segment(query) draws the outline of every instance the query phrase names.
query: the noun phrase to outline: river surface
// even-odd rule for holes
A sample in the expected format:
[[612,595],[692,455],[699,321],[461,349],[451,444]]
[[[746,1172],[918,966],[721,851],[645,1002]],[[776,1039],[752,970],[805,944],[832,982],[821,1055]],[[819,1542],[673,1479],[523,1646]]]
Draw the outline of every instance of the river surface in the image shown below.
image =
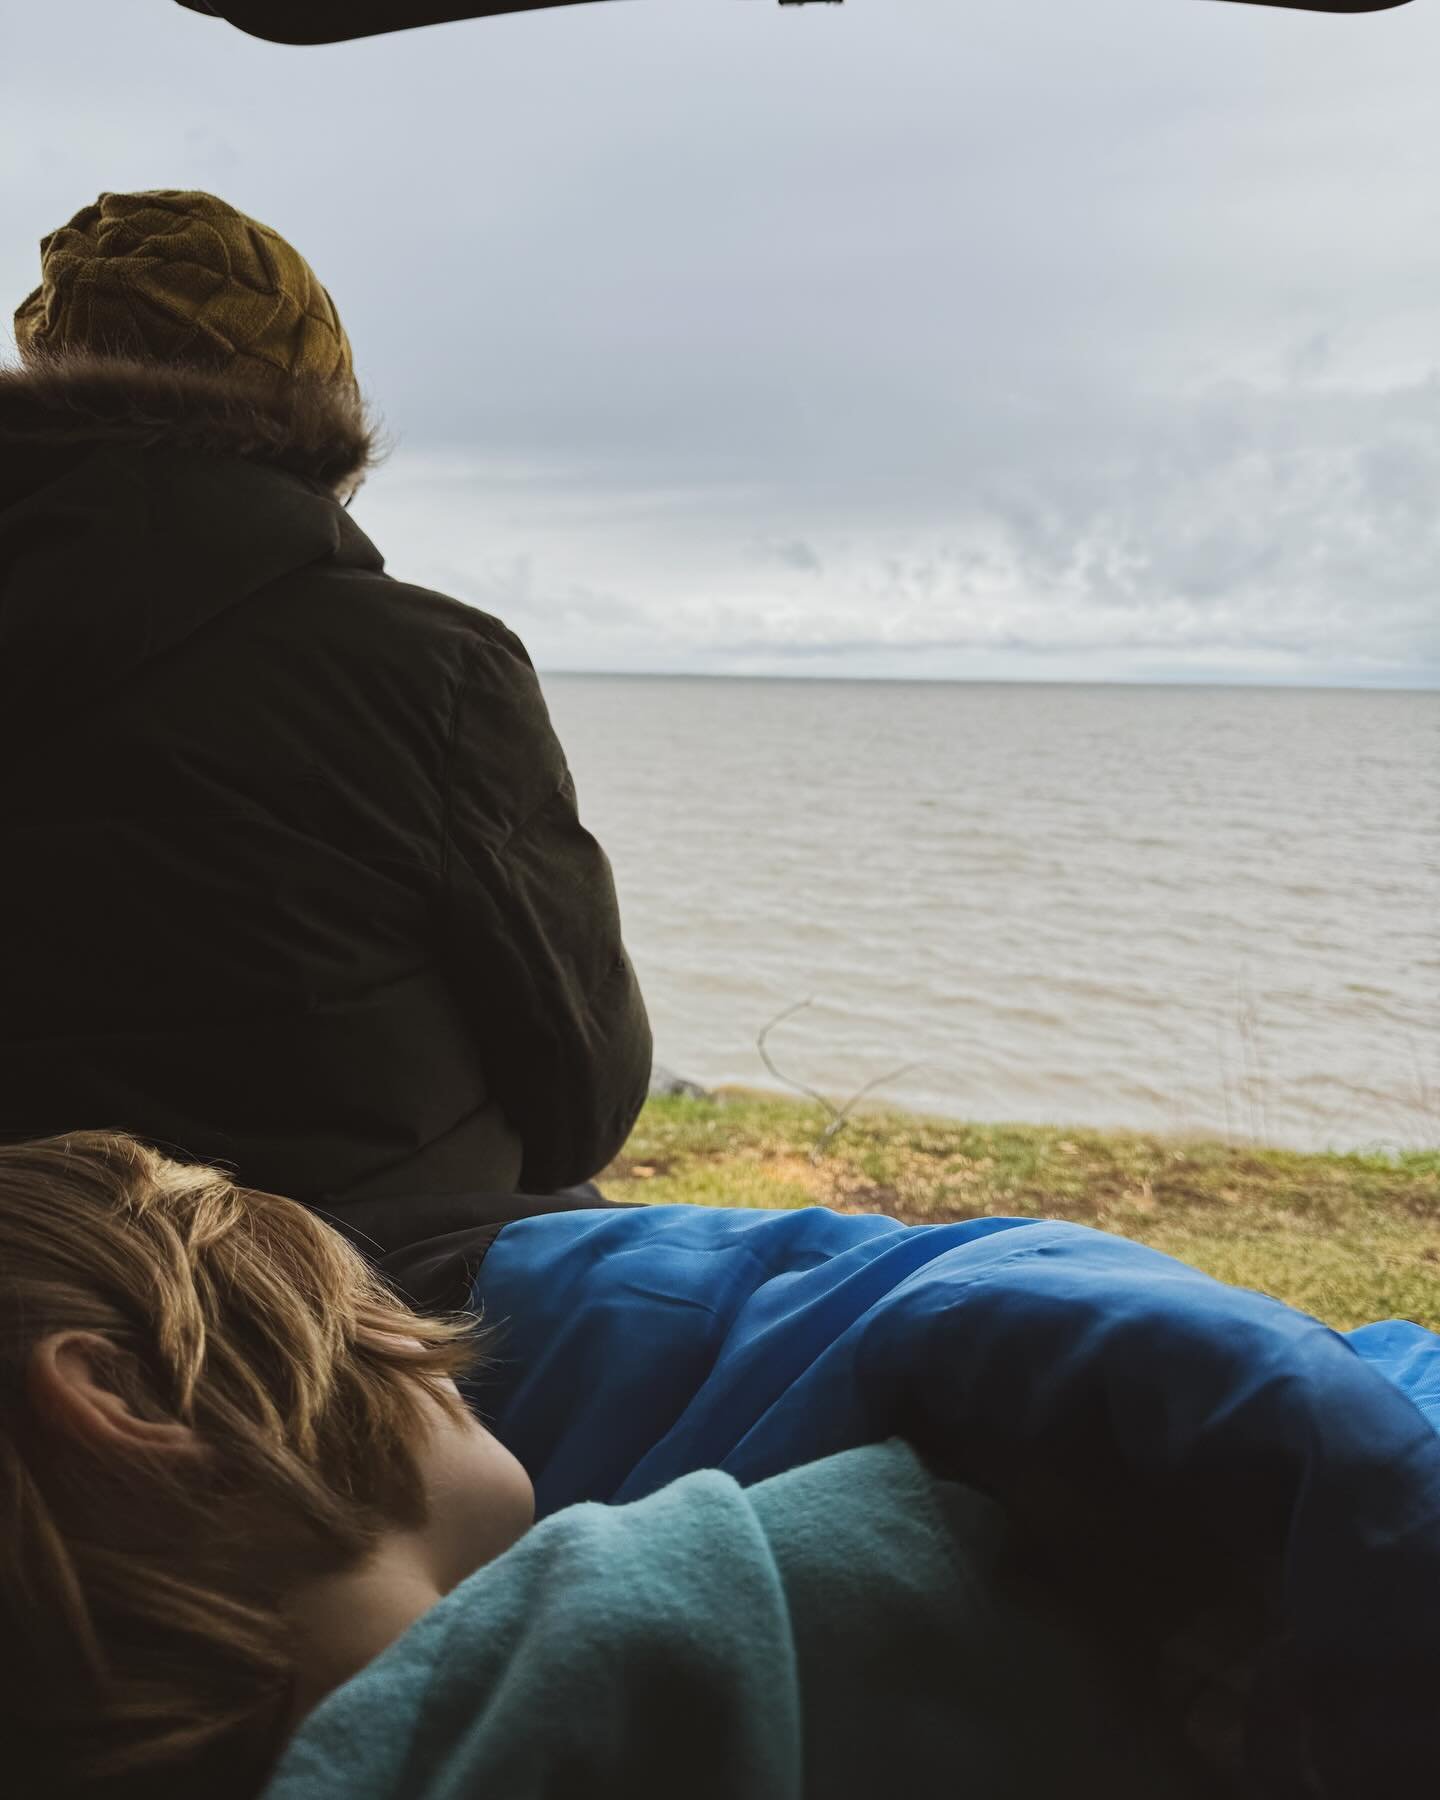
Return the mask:
[[755,1043],[768,1020],[809,1001],[771,1030],[766,1047],[783,1075],[841,1101],[880,1076],[876,1099],[967,1118],[1211,1133],[1311,1149],[1440,1144],[1440,693],[1277,689],[799,681],[550,675],[543,686],[577,780],[583,816],[614,864],[628,943],[647,994],[659,1062],[697,1081],[775,1087]]

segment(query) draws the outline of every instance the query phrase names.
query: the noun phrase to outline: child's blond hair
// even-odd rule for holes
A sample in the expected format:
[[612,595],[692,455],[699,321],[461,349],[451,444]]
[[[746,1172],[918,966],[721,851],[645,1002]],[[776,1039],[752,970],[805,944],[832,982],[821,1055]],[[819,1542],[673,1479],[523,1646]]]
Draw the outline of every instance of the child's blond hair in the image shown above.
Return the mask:
[[[413,1453],[425,1391],[456,1405],[442,1378],[464,1373],[475,1357],[467,1322],[418,1319],[404,1307],[339,1235],[292,1201],[241,1189],[213,1169],[178,1165],[122,1134],[86,1133],[0,1148],[0,1746],[6,1792],[27,1800],[75,1795],[218,1800],[257,1793],[289,1727],[295,1679],[283,1598],[300,1580],[355,1564],[386,1527],[420,1523],[425,1505]],[[26,1398],[33,1347],[50,1333],[96,1333],[114,1347],[113,1380],[135,1412],[191,1426],[204,1452],[197,1458],[103,1456],[48,1425]]]

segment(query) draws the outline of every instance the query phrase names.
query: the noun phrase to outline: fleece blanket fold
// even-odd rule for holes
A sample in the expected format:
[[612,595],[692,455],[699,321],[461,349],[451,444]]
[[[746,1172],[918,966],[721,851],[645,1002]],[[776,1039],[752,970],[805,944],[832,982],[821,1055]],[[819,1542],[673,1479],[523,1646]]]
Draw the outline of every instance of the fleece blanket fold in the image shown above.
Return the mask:
[[1129,1800],[1212,1800],[1216,1793],[1151,1700],[1137,1659],[1102,1651],[1085,1619],[1057,1604],[1028,1566],[1025,1542],[998,1506],[968,1488],[935,1478],[905,1444],[853,1450],[747,1488],[716,1472],[697,1472],[630,1506],[579,1505],[559,1512],[445,1599],[369,1667],[320,1706],[294,1738],[266,1800],[674,1800],[867,1800],[890,1791],[909,1800],[950,1800],[960,1792],[1008,1800],[1071,1792]]

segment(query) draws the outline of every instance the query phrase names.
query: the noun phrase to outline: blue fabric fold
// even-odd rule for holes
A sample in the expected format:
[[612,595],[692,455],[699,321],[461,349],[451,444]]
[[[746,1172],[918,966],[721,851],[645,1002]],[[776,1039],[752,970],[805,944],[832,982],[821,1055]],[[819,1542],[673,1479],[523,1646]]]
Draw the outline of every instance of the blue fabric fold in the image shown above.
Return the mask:
[[1436,1340],[1398,1321],[1346,1337],[1273,1300],[1225,1285],[1148,1248],[1075,1225],[1002,1218],[920,1228],[815,1209],[782,1213],[666,1207],[524,1220],[505,1228],[487,1258],[475,1297],[490,1323],[502,1323],[501,1360],[477,1399],[532,1472],[542,1513],[582,1499],[631,1501],[696,1468],[716,1467],[749,1484],[818,1457],[901,1434],[949,1472],[997,1495],[1079,1554],[1114,1557],[1116,1589],[1139,1570],[1169,1568],[1178,1584],[1207,1568],[1255,1570],[1271,1615],[1249,1715],[1248,1766],[1262,1793],[1366,1798],[1433,1768],[1440,1746],[1434,1691],[1440,1666],[1440,1439],[1435,1430]]

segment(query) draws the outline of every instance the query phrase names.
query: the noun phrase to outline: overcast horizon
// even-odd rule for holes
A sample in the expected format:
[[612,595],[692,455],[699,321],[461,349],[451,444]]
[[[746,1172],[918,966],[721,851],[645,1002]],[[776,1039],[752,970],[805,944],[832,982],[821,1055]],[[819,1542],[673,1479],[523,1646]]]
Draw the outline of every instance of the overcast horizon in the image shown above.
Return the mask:
[[732,670],[638,669],[584,669],[551,664],[542,671],[549,677],[642,680],[738,680],[785,682],[867,682],[896,685],[960,685],[1174,687],[1252,688],[1258,691],[1311,691],[1368,693],[1427,694],[1437,692],[1437,686],[1390,684],[1382,687],[1342,682],[1273,682],[1238,679],[1219,681],[1180,676],[1167,680],[1099,676],[1044,677],[1032,675],[949,676],[830,674],[819,675],[788,672],[753,673]]
[[163,0],[63,0],[6,19],[0,75],[0,270],[9,311],[38,280],[37,240],[105,189],[201,186],[290,236],[333,292],[395,449],[353,507],[396,575],[495,611],[519,632],[543,671],[589,673],[1434,688],[1440,685],[1440,114],[1440,3],[1345,18],[1187,0],[863,0],[793,9],[765,0],[634,0],[454,24],[318,50],[268,45]]

